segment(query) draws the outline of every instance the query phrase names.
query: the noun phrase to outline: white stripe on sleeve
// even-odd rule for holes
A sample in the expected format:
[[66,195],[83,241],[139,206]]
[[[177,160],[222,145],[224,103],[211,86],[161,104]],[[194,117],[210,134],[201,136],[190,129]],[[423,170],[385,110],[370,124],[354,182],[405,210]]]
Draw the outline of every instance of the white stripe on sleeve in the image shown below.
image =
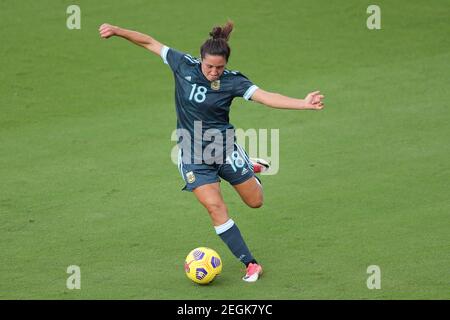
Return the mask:
[[249,100],[252,96],[254,92],[258,89],[258,86],[254,85],[253,85],[244,93],[243,97],[244,99]]
[[165,46],[163,46],[161,50],[161,54],[160,52],[161,57],[166,65],[167,64],[168,64],[167,58],[167,54],[169,49],[169,47]]

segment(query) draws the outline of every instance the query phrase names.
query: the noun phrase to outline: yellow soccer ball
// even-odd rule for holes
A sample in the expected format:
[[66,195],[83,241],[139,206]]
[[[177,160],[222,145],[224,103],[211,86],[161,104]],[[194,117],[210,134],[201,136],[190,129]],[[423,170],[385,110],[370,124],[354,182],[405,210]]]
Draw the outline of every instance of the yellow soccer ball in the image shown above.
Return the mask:
[[188,278],[196,283],[201,284],[209,284],[221,273],[222,269],[222,261],[220,257],[217,252],[212,249],[205,247],[199,247],[192,250],[187,256],[185,260],[185,272]]

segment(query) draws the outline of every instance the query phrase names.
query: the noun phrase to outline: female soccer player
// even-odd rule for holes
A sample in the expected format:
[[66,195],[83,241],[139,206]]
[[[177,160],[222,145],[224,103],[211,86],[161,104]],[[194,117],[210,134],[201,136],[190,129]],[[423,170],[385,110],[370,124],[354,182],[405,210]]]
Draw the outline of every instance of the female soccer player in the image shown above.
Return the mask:
[[193,192],[199,201],[207,210],[217,233],[236,257],[246,265],[246,273],[242,280],[249,282],[256,282],[262,273],[262,268],[250,252],[235,222],[229,217],[227,208],[221,195],[220,178],[224,179],[232,185],[245,203],[252,208],[260,208],[263,203],[263,193],[261,184],[254,174],[253,166],[244,150],[235,143],[234,128],[229,122],[229,111],[233,98],[240,97],[274,108],[303,110],[307,109],[320,110],[324,107],[322,100],[324,96],[318,91],[310,93],[303,99],[292,98],[283,95],[262,90],[239,72],[225,69],[230,55],[230,49],[228,42],[233,26],[233,22],[227,22],[225,26],[214,27],[209,37],[200,48],[200,60],[162,44],[149,35],[103,23],[99,28],[100,36],[106,39],[112,36],[119,36],[147,49],[160,57],[172,70],[175,80],[175,101],[176,105],[178,144],[180,148],[178,164],[180,173],[186,184],[184,189]]

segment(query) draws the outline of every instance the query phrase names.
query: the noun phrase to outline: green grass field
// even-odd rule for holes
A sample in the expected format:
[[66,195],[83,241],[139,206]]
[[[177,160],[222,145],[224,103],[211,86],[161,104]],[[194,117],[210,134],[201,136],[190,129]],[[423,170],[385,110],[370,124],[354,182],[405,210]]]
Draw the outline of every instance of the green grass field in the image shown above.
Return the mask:
[[[0,2],[0,290],[0,299],[450,299],[450,283],[449,157],[450,57],[449,29],[450,1],[292,1],[228,1],[224,3],[205,1],[65,1],[7,1]],[[230,214],[238,224],[252,252],[265,267],[265,276],[254,285],[242,282],[242,267],[214,232],[207,213],[190,193],[180,191],[183,182],[169,156],[174,144],[170,138],[176,122],[173,95],[173,79],[169,68],[152,54],[119,38],[100,39],[97,29],[104,22],[147,33],[166,44],[196,56],[213,25],[224,23],[228,17],[235,22],[229,68],[241,71],[263,89],[301,98],[317,88],[326,95],[326,109],[319,112],[277,110],[236,98],[230,120],[238,128],[280,129],[280,169],[277,175],[262,177],[265,190],[265,205],[257,210],[246,207],[228,183],[221,183]],[[224,262],[223,275],[210,286],[198,286],[188,280],[183,271],[184,257],[196,246],[210,246],[219,252]],[[81,9],[81,30],[66,29],[67,7],[77,3]],[[372,3],[381,7],[381,30],[368,30],[366,8]],[[78,265],[81,269],[81,290],[66,289],[67,266]],[[381,267],[381,290],[369,290],[366,284],[370,264]]]

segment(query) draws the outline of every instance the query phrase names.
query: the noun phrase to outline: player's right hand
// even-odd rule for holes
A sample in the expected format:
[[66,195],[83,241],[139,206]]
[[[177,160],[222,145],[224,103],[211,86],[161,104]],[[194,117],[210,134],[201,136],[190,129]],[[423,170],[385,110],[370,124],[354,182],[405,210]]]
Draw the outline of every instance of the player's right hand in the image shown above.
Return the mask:
[[106,23],[103,23],[99,28],[99,32],[101,37],[107,39],[112,36],[116,34],[116,31],[117,27]]

